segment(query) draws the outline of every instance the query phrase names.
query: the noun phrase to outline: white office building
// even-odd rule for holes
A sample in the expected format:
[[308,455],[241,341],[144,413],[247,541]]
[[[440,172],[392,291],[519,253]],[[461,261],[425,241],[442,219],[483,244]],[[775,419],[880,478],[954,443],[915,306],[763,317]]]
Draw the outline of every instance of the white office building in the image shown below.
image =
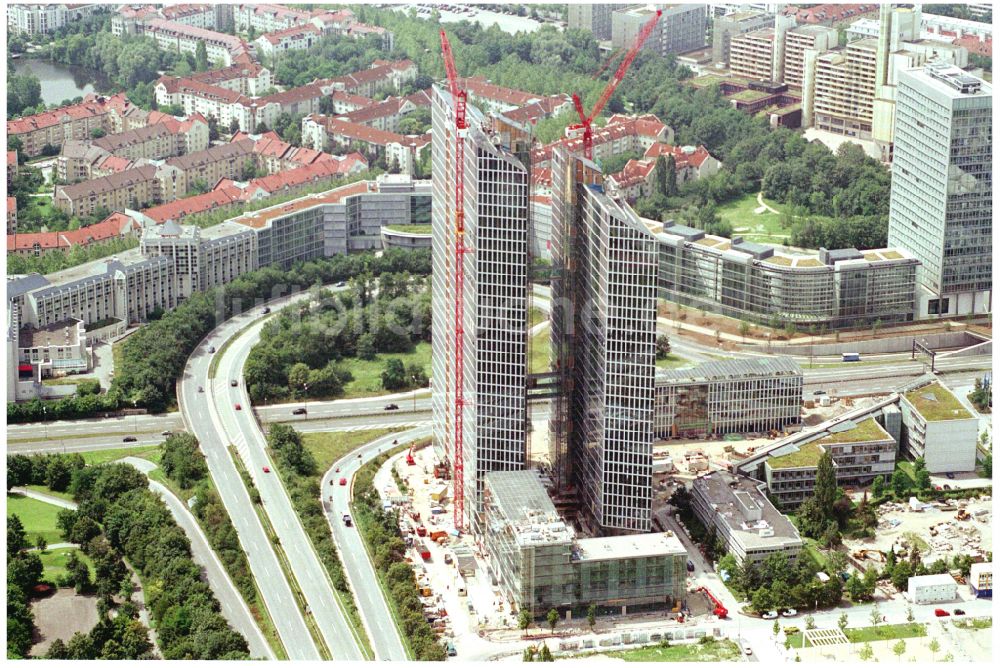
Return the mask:
[[896,109],[895,152],[888,235],[890,245],[906,248],[921,262],[917,275],[918,288],[917,303],[918,317],[941,317],[990,312],[992,292],[992,85],[953,66],[931,64],[924,68],[900,72]]

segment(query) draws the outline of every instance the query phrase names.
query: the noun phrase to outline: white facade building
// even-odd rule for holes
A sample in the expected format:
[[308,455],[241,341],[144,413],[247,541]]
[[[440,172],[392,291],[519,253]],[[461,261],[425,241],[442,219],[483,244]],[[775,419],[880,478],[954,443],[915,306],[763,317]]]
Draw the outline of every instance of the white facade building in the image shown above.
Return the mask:
[[950,574],[939,574],[910,577],[908,581],[908,597],[915,604],[930,604],[954,601],[957,597],[957,583]]

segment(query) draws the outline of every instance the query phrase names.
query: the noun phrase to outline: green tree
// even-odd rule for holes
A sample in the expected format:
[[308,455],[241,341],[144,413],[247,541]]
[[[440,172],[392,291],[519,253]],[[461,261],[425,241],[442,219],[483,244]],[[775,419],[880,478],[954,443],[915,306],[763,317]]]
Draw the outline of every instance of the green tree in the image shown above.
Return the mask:
[[671,197],[677,195],[678,188],[677,177],[676,162],[674,157],[671,153],[666,159],[665,180],[665,195]]
[[667,164],[664,156],[660,155],[655,161],[653,175],[653,192],[662,197],[666,197],[668,193],[667,190]]
[[377,352],[374,344],[374,338],[371,333],[366,332],[358,338],[357,347],[357,358],[364,360],[374,360]]
[[859,658],[863,661],[868,661],[872,659],[874,655],[874,653],[870,643],[866,642],[859,651]]
[[551,653],[551,652],[547,646],[544,642],[538,654],[540,662],[553,662],[554,658]]
[[199,40],[197,44],[195,53],[196,71],[200,72],[204,72],[209,69],[209,65],[206,46],[204,41]]
[[401,359],[395,358],[389,358],[386,361],[381,377],[383,387],[388,390],[396,390],[405,388],[408,384],[404,365]]
[[36,536],[35,543],[35,547],[39,552],[44,554],[48,548],[48,544],[46,539],[40,534]]
[[19,552],[27,547],[27,541],[25,531],[22,522],[17,514],[13,514],[8,517],[7,526],[7,556],[9,561]]
[[906,609],[907,613],[906,617],[908,622],[912,622],[914,621],[914,617],[912,607],[908,605]]
[[554,632],[555,627],[558,623],[559,619],[559,612],[555,609],[551,609],[547,614],[547,622],[550,627],[550,632]]
[[518,627],[522,632],[523,635],[527,635],[527,630],[533,622],[532,617],[529,611],[525,609],[522,609],[519,615],[518,620]]
[[816,480],[814,490],[814,497],[819,508],[825,509],[824,516],[828,519],[832,517],[832,509],[838,495],[838,490],[832,457],[829,451],[825,450],[818,460]]
[[777,637],[780,632],[780,625],[778,619],[775,619],[772,628],[772,632],[775,637]]
[[741,320],[739,326],[739,330],[740,334],[744,339],[748,335],[752,327],[750,323],[745,320]]
[[880,610],[878,604],[874,604],[872,608],[869,616],[871,624],[873,628],[877,628],[878,624],[882,622],[882,615]]
[[910,480],[906,473],[901,469],[897,468],[892,475],[891,480],[891,487],[897,500],[902,499],[906,494],[910,487]]
[[838,617],[837,624],[841,632],[845,632],[848,626],[848,618],[846,613],[840,613],[842,614]]
[[885,482],[880,475],[876,475],[874,480],[872,480],[872,499],[876,500],[876,501],[882,498],[882,495],[885,491]]
[[815,619],[812,615],[808,615],[805,619],[806,629],[811,630],[816,628]]
[[898,657],[900,661],[902,656],[906,651],[906,645],[905,640],[901,639],[893,645],[892,650],[894,654]]
[[656,341],[656,350],[655,354],[657,359],[666,359],[671,351],[669,338],[666,334],[658,334]]
[[771,593],[767,588],[762,587],[753,592],[751,599],[751,605],[755,611],[762,614],[771,610],[774,602],[772,598]]
[[941,647],[939,642],[936,638],[932,638],[928,644],[928,648],[932,653],[932,660],[935,660],[937,651],[940,651]]
[[587,622],[590,629],[591,633],[593,633],[596,623],[597,607],[595,604],[591,604],[588,608],[587,613]]

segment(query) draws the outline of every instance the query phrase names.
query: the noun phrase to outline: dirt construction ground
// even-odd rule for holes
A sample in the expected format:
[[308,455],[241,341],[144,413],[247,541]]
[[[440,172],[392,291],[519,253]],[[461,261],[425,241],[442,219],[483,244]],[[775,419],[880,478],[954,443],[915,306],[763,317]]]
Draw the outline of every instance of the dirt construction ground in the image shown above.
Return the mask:
[[[987,552],[992,551],[991,500],[987,495],[974,499],[950,502],[953,508],[964,507],[971,517],[965,521],[956,519],[957,510],[945,510],[935,507],[917,512],[911,511],[907,505],[895,503],[883,504],[879,510],[879,525],[874,539],[864,541],[844,540],[845,545],[851,552],[862,549],[873,549],[886,552],[895,545],[898,553],[905,541],[907,551],[912,545],[914,535],[925,563],[930,563],[940,558],[951,560],[955,554],[975,554],[980,550]],[[868,560],[866,564],[877,564],[881,562]]]

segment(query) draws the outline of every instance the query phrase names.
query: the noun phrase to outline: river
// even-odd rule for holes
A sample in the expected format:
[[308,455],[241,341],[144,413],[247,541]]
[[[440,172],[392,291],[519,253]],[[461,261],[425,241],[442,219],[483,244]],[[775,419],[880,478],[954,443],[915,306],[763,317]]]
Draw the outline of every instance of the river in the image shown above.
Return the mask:
[[109,83],[101,73],[92,71],[82,67],[64,65],[46,60],[23,57],[14,61],[15,72],[31,72],[40,80],[42,101],[47,105],[58,104],[66,100],[98,91],[108,91]]

